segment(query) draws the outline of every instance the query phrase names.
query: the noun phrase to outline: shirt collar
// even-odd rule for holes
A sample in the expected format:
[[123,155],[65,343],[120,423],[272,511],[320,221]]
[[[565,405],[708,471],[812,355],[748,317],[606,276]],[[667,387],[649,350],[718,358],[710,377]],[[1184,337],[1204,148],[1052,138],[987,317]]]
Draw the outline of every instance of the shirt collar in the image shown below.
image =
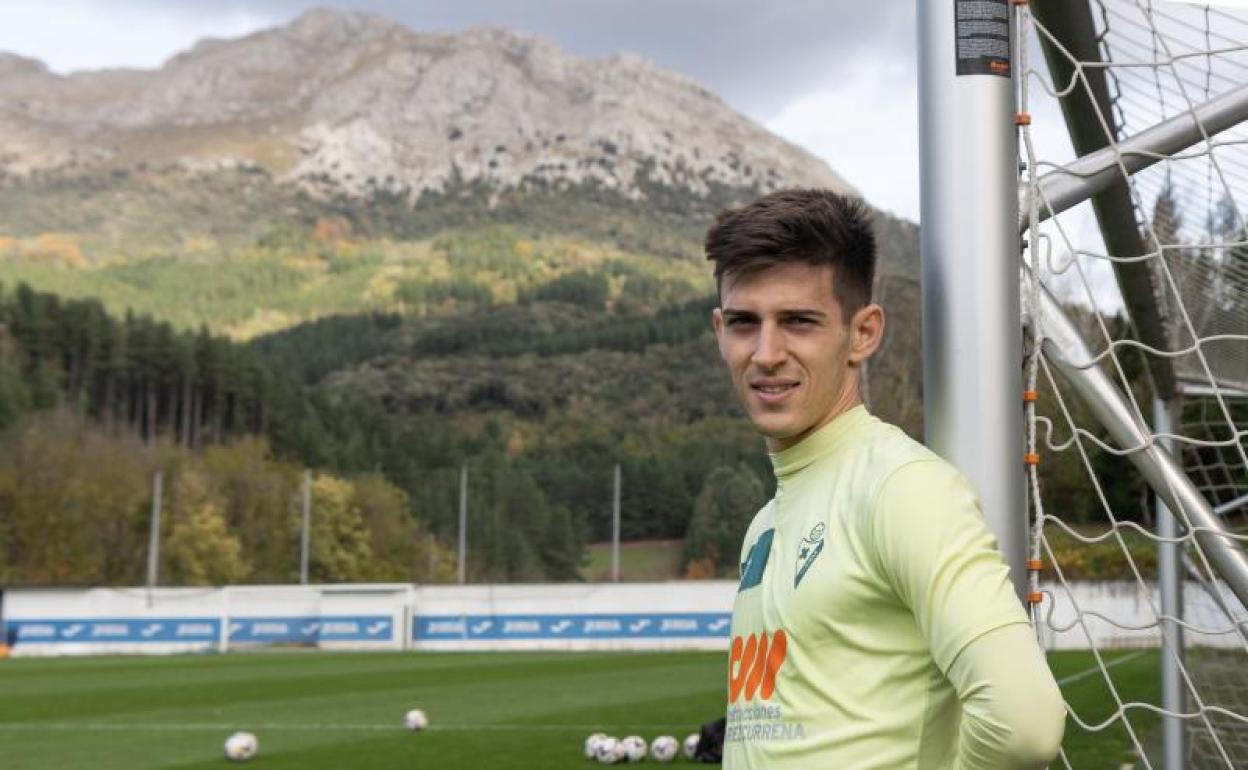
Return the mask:
[[782,484],[791,479],[811,464],[834,451],[855,427],[871,417],[865,406],[860,404],[842,413],[794,445],[784,450],[769,455],[776,478]]

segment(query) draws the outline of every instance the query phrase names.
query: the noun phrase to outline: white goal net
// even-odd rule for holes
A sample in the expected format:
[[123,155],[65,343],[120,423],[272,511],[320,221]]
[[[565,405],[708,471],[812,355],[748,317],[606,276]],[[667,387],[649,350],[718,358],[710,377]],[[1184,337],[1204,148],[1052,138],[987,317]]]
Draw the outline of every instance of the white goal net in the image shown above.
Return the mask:
[[[1034,592],[1044,596],[1032,612],[1041,635],[1078,634],[1092,651],[1092,671],[1103,682],[1103,708],[1068,702],[1067,744],[1093,734],[1124,744],[1125,754],[1106,766],[1248,768],[1248,614],[1223,572],[1248,539],[1248,205],[1248,122],[1226,116],[1248,108],[1248,10],[1129,0],[1037,0],[1033,7],[1015,3],[1024,230],[1025,303],[1032,315],[1028,379],[1029,490],[1033,526],[1031,544]],[[1142,689],[1124,674],[1122,644],[1154,647],[1169,683]],[[1098,152],[1111,179],[1097,183],[1094,198],[1072,208],[1057,200],[1053,179],[1076,185],[1095,180],[1087,165],[1075,161]],[[1134,604],[1131,614],[1089,603],[1077,585],[1084,578],[1103,580],[1109,575]],[[1113,431],[1077,379],[1104,377],[1130,426]],[[1051,290],[1066,321],[1061,331],[1046,325],[1039,310]],[[1179,144],[1140,144],[1134,139],[1159,136],[1158,128],[1191,135]],[[1176,476],[1157,471],[1160,447],[1182,472]],[[1180,577],[1166,599],[1167,557]],[[1065,750],[1059,766],[1078,767]]]

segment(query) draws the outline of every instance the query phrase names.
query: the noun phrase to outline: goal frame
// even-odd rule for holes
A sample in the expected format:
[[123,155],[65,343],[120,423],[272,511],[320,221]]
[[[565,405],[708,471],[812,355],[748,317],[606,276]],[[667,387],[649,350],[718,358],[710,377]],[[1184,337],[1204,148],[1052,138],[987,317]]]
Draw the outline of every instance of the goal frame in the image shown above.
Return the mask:
[[[923,288],[925,436],[928,445],[967,475],[980,493],[986,520],[998,540],[1020,598],[1028,599],[1022,329],[1024,317],[1044,342],[1041,353],[1076,390],[1122,447],[1140,447],[1127,455],[1157,494],[1158,554],[1162,618],[1181,619],[1182,559],[1178,538],[1193,531],[1212,569],[1248,608],[1248,558],[1161,440],[1153,440],[1145,421],[1106,377],[1056,300],[1042,288],[1031,293],[1035,305],[1020,313],[1026,287],[1034,285],[1025,267],[1019,276],[1022,236],[1033,224],[1090,200],[1109,253],[1137,257],[1147,253],[1125,178],[1248,118],[1248,85],[1234,90],[1117,143],[1105,71],[1099,67],[1075,68],[1070,61],[1101,61],[1089,0],[1045,0],[1030,11],[1053,37],[1041,36],[1041,46],[1054,82],[1078,88],[1086,98],[1061,99],[1063,113],[1078,160],[1026,186],[1020,183],[1018,131],[1030,118],[1018,110],[1020,35],[1016,2],[990,0],[1004,11],[1010,42],[1009,76],[958,72],[958,12],[963,0],[917,1]],[[1113,267],[1130,319],[1143,344],[1158,350],[1170,350],[1170,320],[1155,301],[1158,286],[1146,260],[1114,260]],[[1163,657],[1162,690],[1166,768],[1182,768],[1185,762],[1184,689],[1180,674],[1184,640],[1179,622],[1162,620],[1163,640],[1175,654]],[[1185,391],[1168,358],[1149,356],[1148,371],[1153,398],[1151,421],[1155,433],[1169,434],[1176,401]]]

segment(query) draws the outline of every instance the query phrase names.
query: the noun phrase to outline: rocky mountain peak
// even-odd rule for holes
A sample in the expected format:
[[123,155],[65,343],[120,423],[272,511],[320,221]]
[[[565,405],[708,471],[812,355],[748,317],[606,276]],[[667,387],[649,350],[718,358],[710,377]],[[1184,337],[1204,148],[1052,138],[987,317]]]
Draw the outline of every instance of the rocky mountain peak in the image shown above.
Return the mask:
[[9,53],[0,52],[0,78],[18,75],[39,75],[48,73],[47,66],[37,60]]
[[848,185],[819,159],[773,135],[688,78],[627,52],[595,60],[574,56],[542,38],[497,27],[475,27],[456,34],[418,34],[386,18],[366,13],[313,9],[287,25],[236,39],[203,41],[157,70],[78,73],[61,79],[33,60],[0,54],[0,172],[18,175],[34,170],[143,164],[191,168],[248,165],[317,194],[369,195],[382,191],[413,196],[476,180],[500,188],[593,184],[641,199],[658,186],[704,194],[718,186],[766,189],[803,184],[848,189]]

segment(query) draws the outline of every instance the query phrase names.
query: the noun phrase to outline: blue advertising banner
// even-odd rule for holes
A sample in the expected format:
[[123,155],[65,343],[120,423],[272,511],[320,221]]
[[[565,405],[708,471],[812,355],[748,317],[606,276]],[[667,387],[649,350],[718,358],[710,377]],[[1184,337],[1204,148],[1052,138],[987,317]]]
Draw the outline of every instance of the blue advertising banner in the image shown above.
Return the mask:
[[[60,643],[165,643],[176,642],[217,643],[220,633],[220,620],[215,618],[88,619],[70,619],[8,620],[5,625],[5,638],[10,645]],[[310,644],[339,641],[393,641],[395,632],[393,618],[382,615],[357,616],[253,617],[231,619],[228,630],[230,643],[281,644]]]
[[215,618],[174,618],[108,619],[92,618],[88,619],[68,619],[8,620],[5,624],[5,638],[9,644],[86,643],[123,643],[218,642],[221,622]]
[[730,613],[669,613],[661,614],[477,615],[454,615],[420,616],[413,620],[413,641],[464,640],[488,641],[538,639],[656,639],[728,637],[731,619]]
[[231,618],[229,628],[229,642],[234,643],[285,644],[315,644],[319,642],[350,641],[371,641],[384,642],[393,640],[394,630],[393,618],[385,615],[370,615],[366,616],[327,616]]

